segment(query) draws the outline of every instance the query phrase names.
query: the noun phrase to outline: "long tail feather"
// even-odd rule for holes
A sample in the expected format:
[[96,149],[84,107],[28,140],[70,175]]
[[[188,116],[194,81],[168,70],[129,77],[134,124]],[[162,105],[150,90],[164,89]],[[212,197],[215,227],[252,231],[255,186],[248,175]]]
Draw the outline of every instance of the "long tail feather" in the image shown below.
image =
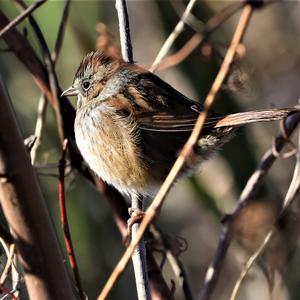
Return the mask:
[[300,108],[298,107],[293,107],[291,108],[274,109],[264,110],[253,111],[231,114],[226,116],[217,122],[214,127],[217,128],[222,127],[239,126],[250,123],[259,122],[263,122],[280,120],[286,118],[290,113],[295,112],[299,112]]

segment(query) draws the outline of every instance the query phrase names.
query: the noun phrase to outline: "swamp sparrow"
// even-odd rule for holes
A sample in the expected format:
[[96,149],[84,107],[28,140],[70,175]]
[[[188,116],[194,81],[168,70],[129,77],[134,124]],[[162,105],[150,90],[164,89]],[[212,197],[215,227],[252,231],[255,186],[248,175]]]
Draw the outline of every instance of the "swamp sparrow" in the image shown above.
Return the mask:
[[[97,51],[85,56],[78,69],[72,86],[62,94],[68,96],[77,96],[77,107],[75,123],[75,134],[78,147],[91,169],[105,181],[123,193],[133,195],[138,193],[145,196],[151,194],[159,187],[170,170],[184,144],[187,140],[202,109],[202,105],[186,97],[154,74],[135,65],[127,63],[121,60],[112,59]],[[184,166],[181,175],[186,174],[196,169],[198,165],[212,153],[229,140],[236,128],[244,124],[253,122],[279,120],[286,117],[290,112],[299,110],[295,108],[273,109],[262,111],[253,111],[222,116],[211,113],[206,121],[199,141],[193,155]]]

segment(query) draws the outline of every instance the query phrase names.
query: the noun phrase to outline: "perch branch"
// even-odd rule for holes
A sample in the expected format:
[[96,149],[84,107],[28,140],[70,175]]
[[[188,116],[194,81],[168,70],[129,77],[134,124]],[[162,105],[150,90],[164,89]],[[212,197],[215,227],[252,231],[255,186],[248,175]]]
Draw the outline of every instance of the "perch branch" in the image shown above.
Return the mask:
[[[139,300],[147,300],[151,299],[149,285],[147,266],[145,240],[141,239],[134,251],[132,255],[132,260],[134,269],[137,292]],[[126,0],[116,0],[116,7],[118,15],[120,37],[121,49],[122,54],[124,61],[129,63],[133,63],[133,56],[131,40],[130,35],[130,27]],[[136,209],[143,210],[143,196],[139,195],[131,194],[131,207]],[[131,239],[135,239],[137,232],[139,228],[139,223],[133,223],[131,231]]]

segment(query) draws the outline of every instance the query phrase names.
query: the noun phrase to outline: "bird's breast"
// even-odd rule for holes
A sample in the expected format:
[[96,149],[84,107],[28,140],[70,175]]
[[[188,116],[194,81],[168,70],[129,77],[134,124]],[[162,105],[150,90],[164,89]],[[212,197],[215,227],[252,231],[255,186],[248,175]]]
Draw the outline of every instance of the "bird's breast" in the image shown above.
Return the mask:
[[114,186],[123,193],[142,192],[144,188],[147,177],[146,167],[141,156],[141,151],[138,146],[136,129],[134,121],[129,117],[122,116],[112,107],[106,106],[105,103],[96,105],[89,103],[77,111],[75,122],[75,130],[76,142],[81,153],[93,171],[105,181]]

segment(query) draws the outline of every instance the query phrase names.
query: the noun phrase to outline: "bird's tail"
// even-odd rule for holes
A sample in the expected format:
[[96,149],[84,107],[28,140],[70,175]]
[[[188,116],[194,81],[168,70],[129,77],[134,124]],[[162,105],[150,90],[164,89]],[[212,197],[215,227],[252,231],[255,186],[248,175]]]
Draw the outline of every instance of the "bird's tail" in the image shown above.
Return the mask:
[[231,114],[223,117],[223,118],[216,122],[214,128],[227,127],[234,127],[239,126],[250,123],[259,122],[263,122],[280,120],[286,118],[290,114],[294,112],[300,112],[300,106],[289,108],[285,108],[277,109],[277,108],[266,110],[260,110]]

